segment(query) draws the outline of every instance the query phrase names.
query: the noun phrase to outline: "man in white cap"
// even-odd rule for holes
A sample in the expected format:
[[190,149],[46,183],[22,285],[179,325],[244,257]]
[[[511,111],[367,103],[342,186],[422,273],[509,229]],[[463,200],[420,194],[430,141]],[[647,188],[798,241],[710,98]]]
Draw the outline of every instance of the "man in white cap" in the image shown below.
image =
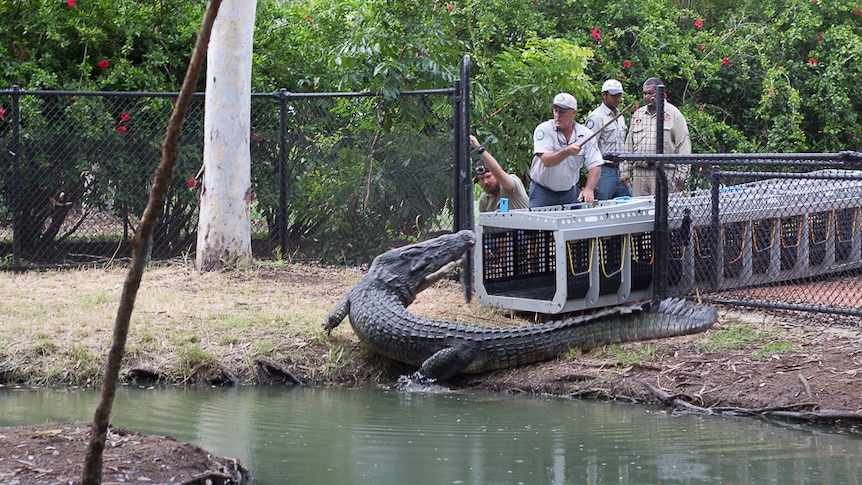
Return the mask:
[[[619,107],[624,92],[621,82],[615,79],[609,79],[603,83],[601,92],[602,104],[593,111],[584,123],[585,127],[595,132],[601,129],[603,130],[596,136],[598,147],[603,156],[607,153],[622,153],[625,149],[625,142],[627,129],[624,117],[620,116],[614,119],[619,113]],[[597,200],[606,200],[618,197],[631,195],[630,185],[625,184],[628,180],[621,180],[621,174],[618,163],[605,159],[601,169],[601,174],[595,194]]]
[[[595,201],[595,192],[599,179],[603,162],[595,138],[581,144],[592,134],[590,130],[574,121],[577,110],[577,101],[570,93],[558,93],[553,100],[553,118],[538,125],[534,131],[534,156],[530,170],[529,208],[578,203],[579,199],[590,204]],[[585,166],[587,170],[587,179],[582,190],[576,185],[579,179],[580,172]]]

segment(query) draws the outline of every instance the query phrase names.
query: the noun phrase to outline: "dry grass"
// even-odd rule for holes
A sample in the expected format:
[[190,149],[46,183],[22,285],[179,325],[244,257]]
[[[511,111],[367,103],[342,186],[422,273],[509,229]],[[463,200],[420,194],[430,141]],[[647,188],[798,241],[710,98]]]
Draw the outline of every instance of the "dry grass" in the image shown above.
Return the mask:
[[[303,267],[272,269],[262,267],[254,270],[202,274],[183,265],[148,269],[137,296],[127,344],[126,368],[143,368],[157,371],[173,382],[186,382],[204,368],[223,366],[239,376],[248,377],[256,359],[262,357],[284,360],[323,339],[320,327],[333,303],[362,276],[358,270]],[[0,284],[4,289],[0,297],[0,373],[5,373],[7,381],[34,384],[87,384],[99,380],[110,344],[118,304],[127,270],[123,268],[0,274]]]
[[[123,370],[142,369],[159,372],[165,381],[178,384],[204,383],[227,371],[243,382],[255,382],[255,363],[261,356],[277,361],[307,382],[360,382],[377,379],[388,363],[372,356],[357,341],[347,321],[328,338],[320,329],[334,303],[362,277],[361,270],[303,265],[261,266],[251,270],[203,273],[180,264],[148,269],[144,276],[133,312]],[[122,268],[16,273],[0,273],[0,322],[0,382],[28,385],[94,385],[100,382],[110,343],[118,304],[128,269]],[[418,315],[466,323],[508,325],[525,323],[509,312],[465,303],[457,282],[445,280],[421,293],[410,310]]]

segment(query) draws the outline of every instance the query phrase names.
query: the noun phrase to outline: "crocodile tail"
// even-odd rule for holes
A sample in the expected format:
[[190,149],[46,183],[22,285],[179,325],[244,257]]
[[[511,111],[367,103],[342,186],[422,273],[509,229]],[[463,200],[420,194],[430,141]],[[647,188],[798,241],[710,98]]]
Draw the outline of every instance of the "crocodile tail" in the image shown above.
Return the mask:
[[698,305],[684,299],[671,298],[646,304],[641,307],[630,308],[615,314],[605,314],[599,318],[588,322],[580,328],[580,336],[577,347],[587,349],[618,343],[648,340],[697,333],[707,330],[717,321],[718,314],[714,306]]

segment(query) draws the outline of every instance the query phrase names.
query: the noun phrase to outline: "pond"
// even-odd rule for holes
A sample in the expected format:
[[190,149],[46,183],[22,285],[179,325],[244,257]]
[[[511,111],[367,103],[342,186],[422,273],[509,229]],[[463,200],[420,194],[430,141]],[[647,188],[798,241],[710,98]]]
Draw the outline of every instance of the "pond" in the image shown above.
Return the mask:
[[[709,416],[671,416],[666,409],[636,405],[520,395],[449,391],[442,388],[408,385],[401,389],[365,389],[257,387],[200,389],[123,387],[118,393],[112,416],[113,425],[149,434],[170,436],[199,445],[214,454],[239,458],[252,470],[256,484],[597,484],[608,483],[621,484],[856,484],[862,481],[862,439],[814,427],[782,425],[749,418]],[[19,390],[1,389],[0,394],[0,426],[92,419],[99,392],[64,389]]]

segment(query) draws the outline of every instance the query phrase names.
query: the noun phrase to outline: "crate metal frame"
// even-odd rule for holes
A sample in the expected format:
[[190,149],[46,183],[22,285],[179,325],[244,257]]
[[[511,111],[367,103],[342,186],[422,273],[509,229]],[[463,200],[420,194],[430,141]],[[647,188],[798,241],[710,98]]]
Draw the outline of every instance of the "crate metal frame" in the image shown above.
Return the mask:
[[[642,289],[633,284],[632,255],[633,234],[641,239],[650,238],[654,226],[655,210],[654,197],[635,197],[600,202],[595,206],[588,204],[577,204],[536,209],[480,213],[476,230],[478,243],[474,250],[474,276],[477,297],[482,304],[494,307],[551,314],[615,305],[652,297],[652,284]],[[607,264],[608,260],[619,261],[619,267]]]

